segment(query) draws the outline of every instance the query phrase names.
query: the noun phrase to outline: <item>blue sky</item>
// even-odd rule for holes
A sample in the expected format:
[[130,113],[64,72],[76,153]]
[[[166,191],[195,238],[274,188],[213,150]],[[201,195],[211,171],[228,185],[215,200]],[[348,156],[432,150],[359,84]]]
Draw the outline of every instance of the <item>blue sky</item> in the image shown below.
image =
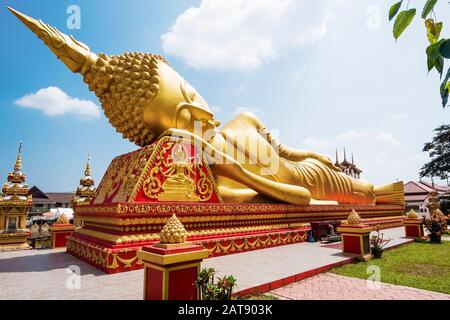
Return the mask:
[[[381,0],[300,0],[294,1],[252,0],[245,5],[239,0],[191,1],[181,0],[151,1],[124,0],[68,1],[39,0],[35,1],[2,1],[0,12],[1,43],[0,104],[2,115],[0,119],[0,179],[5,179],[14,162],[18,142],[23,141],[24,168],[30,185],[36,185],[45,191],[74,191],[83,172],[88,150],[92,152],[93,173],[98,183],[112,158],[118,155],[136,149],[110,126],[103,115],[88,117],[78,114],[69,108],[60,114],[20,106],[14,101],[53,86],[72,98],[99,105],[95,95],[89,92],[79,75],[73,74],[57,60],[42,42],[5,9],[7,5],[50,24],[88,45],[92,51],[119,54],[126,51],[139,51],[163,54],[175,67],[204,97],[216,112],[216,117],[225,123],[242,110],[254,111],[273,131],[278,131],[281,141],[289,146],[321,152],[334,158],[335,147],[354,153],[356,162],[363,170],[363,178],[378,184],[392,181],[418,179],[417,170],[428,158],[420,149],[432,136],[432,129],[443,123],[449,123],[450,111],[441,109],[438,91],[439,80],[435,73],[427,75],[425,53],[426,38],[422,21],[417,17],[411,26],[396,43],[392,37],[391,26],[386,17],[390,2]],[[70,5],[77,5],[81,11],[81,28],[69,30],[66,24],[69,15],[65,12]],[[444,22],[443,36],[450,35],[450,12],[447,5],[441,3],[438,18]]]

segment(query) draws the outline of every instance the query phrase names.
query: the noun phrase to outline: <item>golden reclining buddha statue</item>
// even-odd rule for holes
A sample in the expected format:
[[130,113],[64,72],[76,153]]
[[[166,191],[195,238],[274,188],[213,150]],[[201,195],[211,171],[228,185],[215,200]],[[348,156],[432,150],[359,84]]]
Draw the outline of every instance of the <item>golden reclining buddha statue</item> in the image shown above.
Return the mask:
[[99,99],[105,114],[112,126],[127,139],[139,146],[145,146],[166,135],[187,137],[199,143],[210,166],[220,193],[225,202],[278,202],[303,205],[312,204],[404,204],[403,183],[399,182],[381,186],[377,186],[345,175],[325,156],[317,153],[292,149],[281,144],[270,132],[256,115],[249,113],[242,113],[219,129],[220,122],[214,119],[214,115],[201,95],[161,56],[148,53],[128,53],[112,56],[92,53],[86,45],[48,25],[25,15],[13,9],[7,8],[45,43],[50,49],[72,72],[81,74],[84,81]]

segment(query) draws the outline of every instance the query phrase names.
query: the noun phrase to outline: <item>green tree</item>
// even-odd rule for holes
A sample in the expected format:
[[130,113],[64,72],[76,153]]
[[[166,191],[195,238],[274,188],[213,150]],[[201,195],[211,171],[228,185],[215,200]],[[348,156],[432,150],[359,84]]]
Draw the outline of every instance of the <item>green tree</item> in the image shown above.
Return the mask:
[[429,162],[422,166],[420,173],[421,177],[429,176],[433,176],[438,177],[442,179],[448,179],[450,176],[450,125],[442,125],[434,129],[435,135],[432,139],[432,141],[425,144],[423,150],[424,152],[428,152],[430,157],[431,158]]
[[[438,0],[426,0],[421,15],[427,32],[427,36],[429,43],[428,47],[426,48],[428,73],[429,72],[434,69],[439,73],[441,80],[444,73],[445,60],[450,59],[450,39],[441,38],[441,32],[443,27],[443,23],[438,21],[435,13],[434,8]],[[404,1],[403,0],[393,4],[390,8],[389,13],[389,20],[395,19],[393,27],[393,35],[396,41],[414,19],[417,9],[409,7],[410,1]],[[440,93],[443,107],[447,107],[450,89],[450,67],[449,67],[440,86]],[[403,6],[405,10],[400,10]],[[407,2],[405,6],[403,2]]]

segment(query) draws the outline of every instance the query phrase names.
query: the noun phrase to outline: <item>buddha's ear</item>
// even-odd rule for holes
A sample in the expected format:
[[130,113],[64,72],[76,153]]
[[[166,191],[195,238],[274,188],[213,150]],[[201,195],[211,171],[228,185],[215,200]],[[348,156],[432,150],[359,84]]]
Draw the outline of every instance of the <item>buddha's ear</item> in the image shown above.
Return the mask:
[[187,128],[190,124],[191,126],[195,120],[200,120],[204,119],[209,120],[213,118],[213,113],[210,111],[200,106],[191,103],[187,103],[183,102],[178,105],[174,117],[174,124],[176,128],[183,129]]

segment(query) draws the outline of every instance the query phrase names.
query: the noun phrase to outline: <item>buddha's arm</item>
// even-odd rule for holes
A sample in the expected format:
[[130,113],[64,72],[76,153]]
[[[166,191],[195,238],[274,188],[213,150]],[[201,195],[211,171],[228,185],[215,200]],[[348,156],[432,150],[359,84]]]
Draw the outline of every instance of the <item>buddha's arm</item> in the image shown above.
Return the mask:
[[178,129],[168,129],[159,137],[170,135],[170,136],[179,137],[193,141],[201,145],[205,155],[207,158],[215,175],[223,176],[238,182],[259,193],[279,201],[293,204],[308,205],[311,199],[311,194],[306,188],[294,185],[280,183],[262,177],[255,174],[241,166],[235,159],[220,151],[202,138],[187,131]]
[[256,128],[259,134],[271,144],[274,149],[278,151],[279,156],[283,158],[294,162],[298,162],[310,158],[317,159],[327,166],[336,171],[342,171],[338,168],[337,168],[327,156],[323,155],[310,151],[293,149],[284,145],[277,139],[273,135],[265,126],[263,122],[255,115],[251,113],[246,112],[239,115],[242,119],[242,120],[247,122]]

